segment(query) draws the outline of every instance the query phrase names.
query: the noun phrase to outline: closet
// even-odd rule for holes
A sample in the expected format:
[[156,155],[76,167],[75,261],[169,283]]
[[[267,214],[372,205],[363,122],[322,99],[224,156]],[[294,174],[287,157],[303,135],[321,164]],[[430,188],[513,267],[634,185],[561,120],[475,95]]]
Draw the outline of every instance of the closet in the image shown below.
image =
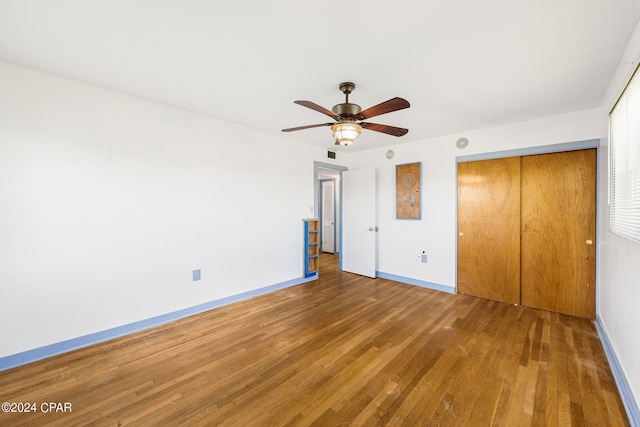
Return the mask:
[[458,168],[458,229],[457,292],[591,319],[595,318],[596,149],[583,150],[459,163]]

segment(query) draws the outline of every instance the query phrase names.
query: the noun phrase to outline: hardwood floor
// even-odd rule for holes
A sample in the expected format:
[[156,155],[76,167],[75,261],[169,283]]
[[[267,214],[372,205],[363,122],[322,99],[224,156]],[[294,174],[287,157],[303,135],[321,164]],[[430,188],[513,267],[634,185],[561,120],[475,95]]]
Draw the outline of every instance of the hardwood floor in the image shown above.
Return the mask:
[[[372,279],[337,271],[335,256],[323,255],[320,279],[224,307],[149,330],[0,373],[0,401],[5,402],[37,402],[37,413],[0,413],[0,425],[86,425],[347,426],[441,426],[510,426],[629,425],[601,344],[593,324],[587,320],[461,295],[453,295],[381,279]],[[43,413],[39,406],[45,402],[70,402],[72,413]]]

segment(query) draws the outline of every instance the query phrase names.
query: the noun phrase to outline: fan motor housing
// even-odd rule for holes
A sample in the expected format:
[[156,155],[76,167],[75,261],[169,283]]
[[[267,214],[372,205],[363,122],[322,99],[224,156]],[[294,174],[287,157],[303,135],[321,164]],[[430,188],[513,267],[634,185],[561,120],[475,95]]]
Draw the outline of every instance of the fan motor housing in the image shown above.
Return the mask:
[[351,103],[342,103],[334,106],[332,109],[333,112],[342,117],[353,117],[360,113],[362,109],[359,105]]

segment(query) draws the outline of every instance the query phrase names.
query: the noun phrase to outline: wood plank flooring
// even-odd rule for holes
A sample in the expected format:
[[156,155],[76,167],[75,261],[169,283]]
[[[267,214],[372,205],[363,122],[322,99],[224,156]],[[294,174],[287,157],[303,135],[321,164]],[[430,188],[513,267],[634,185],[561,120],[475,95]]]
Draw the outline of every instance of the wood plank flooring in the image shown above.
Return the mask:
[[[257,426],[529,426],[620,426],[629,425],[599,338],[591,321],[462,295],[452,295],[381,279],[371,279],[338,271],[335,256],[322,255],[320,279],[224,307],[129,336],[0,373],[0,402],[38,402],[37,413],[0,413],[0,426],[34,425]],[[43,413],[39,406],[44,402],[70,402],[72,413]]]

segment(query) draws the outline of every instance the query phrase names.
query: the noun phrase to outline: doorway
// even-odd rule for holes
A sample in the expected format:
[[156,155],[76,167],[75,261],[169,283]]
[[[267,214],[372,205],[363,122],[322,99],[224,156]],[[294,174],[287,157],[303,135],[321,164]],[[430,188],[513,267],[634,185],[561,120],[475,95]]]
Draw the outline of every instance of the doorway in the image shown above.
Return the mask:
[[338,208],[338,201],[336,196],[338,177],[330,179],[326,178],[320,178],[320,213],[319,217],[320,221],[320,251],[324,253],[336,254],[338,245],[337,236],[337,217],[336,213]]
[[337,185],[333,187],[339,192],[336,201],[338,206],[334,218],[336,222],[336,227],[334,247],[338,254],[339,269],[349,272],[370,277],[376,277],[377,265],[377,169],[371,168],[349,170],[345,167],[314,162],[314,177],[315,181],[314,192],[314,212],[315,218],[320,218],[321,179],[325,170],[334,174],[338,170]]
[[342,196],[341,173],[347,170],[347,167],[315,161],[314,166],[314,217],[320,219],[320,251],[322,255],[334,256],[338,257],[338,264],[340,259],[341,238],[342,228],[341,220],[342,218],[342,208],[341,204]]

